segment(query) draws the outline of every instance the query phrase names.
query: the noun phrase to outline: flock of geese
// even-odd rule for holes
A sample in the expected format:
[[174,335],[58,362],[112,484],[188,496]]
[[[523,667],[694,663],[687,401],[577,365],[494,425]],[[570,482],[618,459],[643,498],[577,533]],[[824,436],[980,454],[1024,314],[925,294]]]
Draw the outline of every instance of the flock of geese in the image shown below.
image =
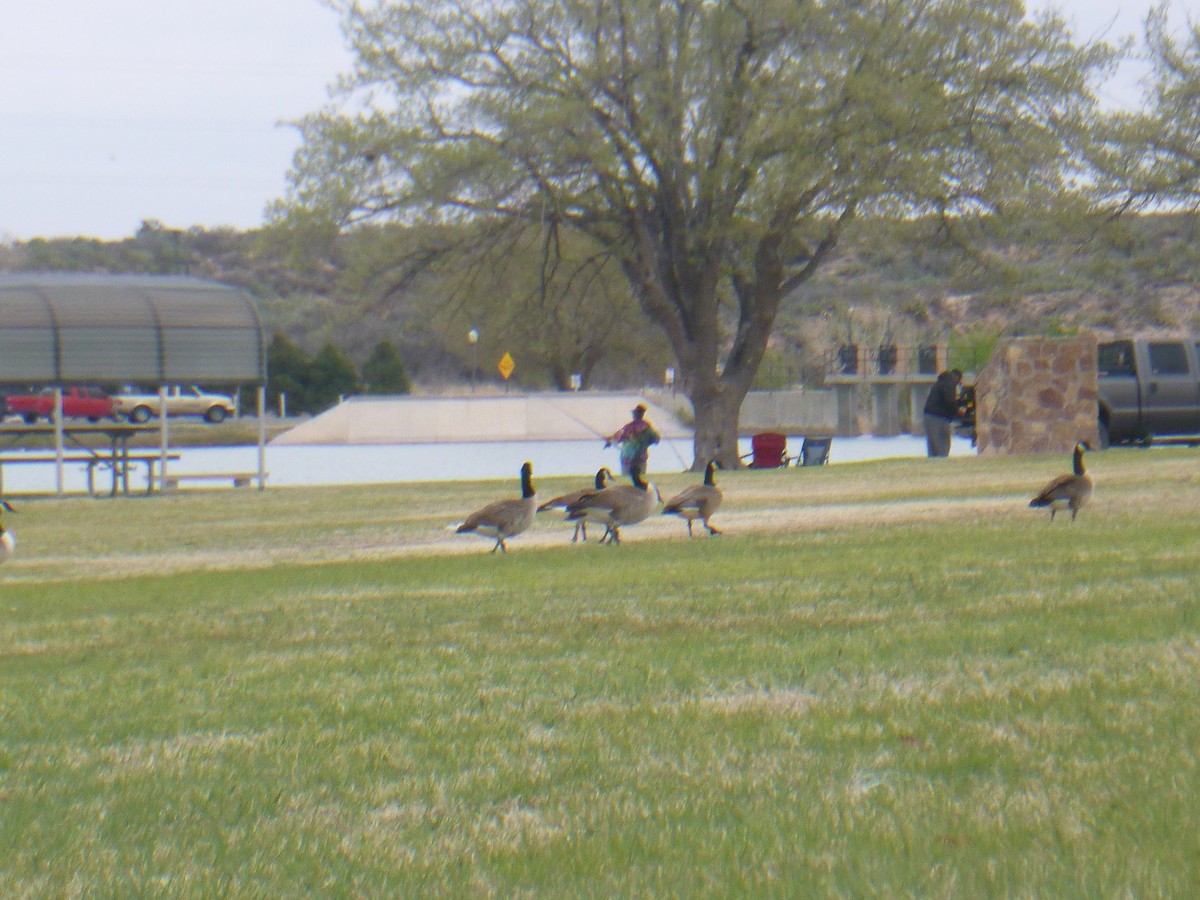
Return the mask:
[[[527,530],[533,523],[537,513],[557,509],[565,510],[565,521],[575,524],[575,532],[570,541],[587,540],[587,525],[605,527],[599,543],[621,544],[621,528],[643,522],[657,511],[664,499],[657,487],[645,479],[642,469],[635,465],[630,472],[631,484],[611,484],[614,475],[607,467],[597,471],[592,485],[553,498],[539,505],[532,480],[532,464],[526,461],[521,468],[521,497],[495,501],[469,515],[456,529],[456,533],[473,533],[495,540],[492,552],[507,550],[506,540]],[[703,483],[690,486],[663,504],[662,514],[675,515],[686,520],[690,536],[693,532],[693,522],[699,518],[711,535],[722,533],[708,521],[720,506],[724,496],[715,482],[716,462],[709,461]]]
[[[647,520],[662,505],[661,514],[676,516],[686,521],[689,537],[693,537],[693,524],[698,518],[711,536],[721,533],[709,520],[721,505],[724,496],[715,481],[716,461],[709,461],[706,467],[703,482],[688,487],[664,503],[659,489],[644,479],[642,470],[635,467],[631,474],[631,484],[611,484],[614,475],[604,467],[596,473],[593,484],[538,504],[532,478],[533,466],[526,461],[520,470],[522,497],[495,501],[472,513],[456,529],[456,533],[481,535],[496,541],[491,551],[507,552],[506,540],[524,532],[533,524],[537,513],[557,509],[565,510],[565,520],[576,525],[571,541],[587,540],[587,525],[603,525],[605,530],[600,543],[620,544],[620,529]],[[1054,478],[1028,504],[1034,508],[1049,508],[1051,522],[1059,509],[1070,509],[1072,521],[1091,497],[1094,483],[1082,460],[1087,444],[1077,443],[1074,449],[1072,471]]]
[[[521,498],[497,500],[472,513],[455,530],[461,534],[478,534],[496,541],[491,551],[507,552],[506,540],[524,532],[533,524],[537,513],[557,509],[565,510],[565,520],[576,525],[572,541],[587,540],[587,525],[604,526],[604,532],[598,542],[620,545],[621,529],[645,521],[662,506],[661,514],[679,517],[686,522],[689,536],[693,536],[693,524],[698,519],[711,536],[723,533],[709,521],[722,504],[723,495],[715,480],[716,462],[711,460],[706,467],[703,482],[689,486],[663,503],[661,494],[637,466],[632,470],[630,484],[613,484],[613,473],[605,467],[598,471],[591,485],[553,498],[539,505],[533,483],[533,464],[525,461],[520,470]],[[1051,522],[1059,509],[1069,509],[1073,520],[1092,495],[1094,482],[1084,465],[1085,444],[1079,443],[1074,447],[1072,471],[1054,478],[1028,504],[1035,508],[1049,508]],[[13,533],[6,529],[0,514],[0,563],[7,561],[15,553],[16,543]],[[0,497],[0,511],[13,513],[11,505]]]

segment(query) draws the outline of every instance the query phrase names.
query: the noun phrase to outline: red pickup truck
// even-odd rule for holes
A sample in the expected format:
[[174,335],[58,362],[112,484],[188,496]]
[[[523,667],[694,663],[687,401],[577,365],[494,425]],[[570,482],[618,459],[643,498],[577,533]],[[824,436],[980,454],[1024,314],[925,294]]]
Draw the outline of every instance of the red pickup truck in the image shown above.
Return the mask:
[[[69,418],[85,418],[93,422],[106,418],[118,419],[114,398],[98,388],[86,387],[74,387],[62,389],[63,416]],[[54,407],[54,390],[49,388],[35,394],[11,395],[4,397],[2,414],[19,416],[32,425],[40,418],[51,419]]]

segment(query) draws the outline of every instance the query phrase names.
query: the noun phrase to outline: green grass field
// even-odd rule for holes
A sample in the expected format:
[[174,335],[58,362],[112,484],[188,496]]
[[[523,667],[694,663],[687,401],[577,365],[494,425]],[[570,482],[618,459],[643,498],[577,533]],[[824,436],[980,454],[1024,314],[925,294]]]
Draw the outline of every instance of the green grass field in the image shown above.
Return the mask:
[[[485,540],[448,533],[447,526],[486,500],[516,492],[512,482],[193,492],[168,497],[24,502],[4,520],[18,537],[18,556],[0,568],[0,896],[641,896],[1188,897],[1200,893],[1200,527],[1200,463],[1193,449],[1090,454],[1098,492],[1077,523],[1025,507],[1037,487],[1070,464],[1062,457],[898,461],[719,475],[727,505],[713,520],[726,534],[689,540],[682,522],[664,519],[625,529],[621,547],[569,545],[570,529],[553,514],[494,556]],[[544,497],[576,486],[581,479],[537,479]],[[678,474],[659,481],[665,495],[697,478]]]

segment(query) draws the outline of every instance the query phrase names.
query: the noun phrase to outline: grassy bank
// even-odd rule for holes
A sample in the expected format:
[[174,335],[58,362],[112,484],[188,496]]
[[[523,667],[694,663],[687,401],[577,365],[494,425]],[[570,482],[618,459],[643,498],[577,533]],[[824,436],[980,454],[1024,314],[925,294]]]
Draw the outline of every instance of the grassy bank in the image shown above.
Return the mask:
[[[173,447],[207,446],[233,446],[257,444],[259,437],[259,424],[257,419],[252,417],[241,417],[214,424],[204,422],[198,419],[174,419],[170,421],[169,439]],[[268,441],[297,424],[297,419],[281,419],[268,417],[266,421],[266,437]],[[155,434],[138,436],[134,442],[146,446],[158,446],[158,438]]]
[[[8,518],[22,555],[0,568],[0,684],[5,726],[0,743],[0,894],[658,896],[1187,896],[1200,887],[1200,747],[1196,500],[1200,485],[1194,450],[1119,451],[1091,456],[1098,496],[1073,527],[1024,507],[1035,488],[1070,462],[1064,458],[912,460],[723,476],[728,505],[714,520],[727,534],[688,541],[678,521],[631,527],[621,548],[567,545],[570,530],[552,517],[493,556],[481,540],[447,534],[446,525],[513,484],[477,483],[201,493],[177,497],[29,503]],[[550,478],[538,486],[545,495],[574,483]],[[694,478],[664,478],[664,494]]]
[[[254,417],[242,417],[215,424],[207,423],[198,418],[171,419],[169,427],[169,441],[172,448],[256,445],[259,438],[259,422]],[[266,436],[268,441],[296,425],[301,420],[293,418],[281,419],[269,416],[266,421]],[[23,436],[20,447],[32,449],[45,449],[54,447],[54,435]],[[146,448],[159,446],[160,440],[157,431],[133,436],[130,441],[130,447]],[[110,441],[103,435],[76,435],[72,437],[72,443],[96,447],[107,447]],[[9,419],[10,424],[19,424],[16,419]],[[151,425],[157,424],[157,420],[151,420]]]

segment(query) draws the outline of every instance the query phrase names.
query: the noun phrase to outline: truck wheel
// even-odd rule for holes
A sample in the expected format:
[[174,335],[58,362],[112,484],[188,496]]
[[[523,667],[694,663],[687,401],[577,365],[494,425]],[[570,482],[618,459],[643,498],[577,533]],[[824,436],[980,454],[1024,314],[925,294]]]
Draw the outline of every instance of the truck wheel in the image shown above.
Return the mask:
[[138,424],[144,424],[150,420],[152,414],[150,409],[145,406],[138,406],[133,409],[129,415],[130,420]]
[[26,424],[32,425],[37,423],[38,419],[38,415],[34,413],[25,413],[22,417]]
[[214,406],[207,410],[204,417],[207,422],[214,424],[220,423],[225,419],[227,414],[225,409],[219,406]]

